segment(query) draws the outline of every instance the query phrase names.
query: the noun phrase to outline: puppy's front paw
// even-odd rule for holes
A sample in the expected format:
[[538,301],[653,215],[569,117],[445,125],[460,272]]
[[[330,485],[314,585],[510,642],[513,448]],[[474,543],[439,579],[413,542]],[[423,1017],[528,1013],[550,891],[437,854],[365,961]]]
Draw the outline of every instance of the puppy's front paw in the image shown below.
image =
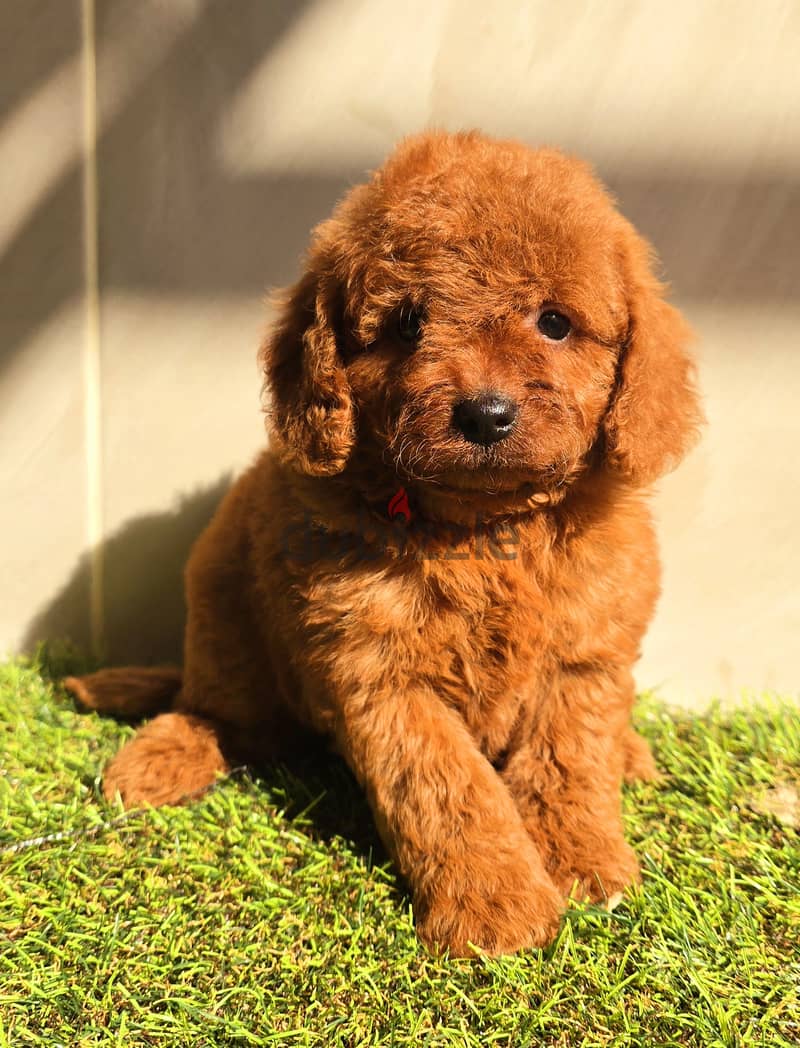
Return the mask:
[[449,950],[451,956],[475,956],[477,952],[493,955],[509,954],[525,948],[546,946],[555,938],[564,906],[562,896],[554,885],[543,873],[522,862],[516,867],[499,865],[482,871],[469,867],[461,871],[446,870],[430,894],[415,900],[416,925],[419,938],[432,950]]

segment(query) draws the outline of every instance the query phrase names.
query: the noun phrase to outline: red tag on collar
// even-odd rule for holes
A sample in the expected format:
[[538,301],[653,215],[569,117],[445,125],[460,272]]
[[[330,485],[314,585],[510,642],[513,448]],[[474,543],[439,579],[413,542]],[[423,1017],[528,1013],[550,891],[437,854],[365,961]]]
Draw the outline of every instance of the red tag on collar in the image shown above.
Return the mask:
[[410,523],[411,519],[411,513],[408,496],[404,487],[401,487],[390,500],[387,506],[388,519],[393,520],[402,515],[406,524]]

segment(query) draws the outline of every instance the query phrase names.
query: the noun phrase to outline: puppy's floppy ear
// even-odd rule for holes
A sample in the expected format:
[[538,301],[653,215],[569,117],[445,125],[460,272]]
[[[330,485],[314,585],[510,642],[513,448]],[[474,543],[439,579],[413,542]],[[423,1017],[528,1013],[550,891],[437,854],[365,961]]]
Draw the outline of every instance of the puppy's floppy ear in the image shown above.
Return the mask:
[[289,292],[283,302],[275,329],[262,347],[261,356],[265,374],[265,389],[271,395],[268,411],[271,434],[284,458],[302,472],[318,476],[335,474],[343,470],[354,442],[354,414],[350,388],[339,354],[336,331],[338,294],[330,278],[318,275],[312,267]]
[[606,462],[608,467],[625,475],[637,485],[645,485],[675,467],[696,441],[703,418],[695,384],[694,363],[686,351],[692,333],[680,313],[662,298],[664,288],[650,271],[650,246],[628,227],[624,235],[623,252],[629,322],[627,338],[620,361],[616,390],[605,419]]

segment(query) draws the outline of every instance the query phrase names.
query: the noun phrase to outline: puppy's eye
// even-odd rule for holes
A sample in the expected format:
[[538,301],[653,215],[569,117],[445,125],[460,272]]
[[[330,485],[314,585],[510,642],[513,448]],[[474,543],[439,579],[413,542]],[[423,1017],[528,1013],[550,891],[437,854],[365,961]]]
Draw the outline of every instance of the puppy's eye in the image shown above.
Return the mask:
[[421,310],[410,307],[403,307],[400,312],[397,323],[397,333],[402,340],[409,343],[417,342],[421,336],[424,317]]
[[561,341],[565,339],[571,330],[571,323],[568,317],[561,313],[554,310],[547,310],[540,315],[537,322],[538,330],[546,337],[554,341]]

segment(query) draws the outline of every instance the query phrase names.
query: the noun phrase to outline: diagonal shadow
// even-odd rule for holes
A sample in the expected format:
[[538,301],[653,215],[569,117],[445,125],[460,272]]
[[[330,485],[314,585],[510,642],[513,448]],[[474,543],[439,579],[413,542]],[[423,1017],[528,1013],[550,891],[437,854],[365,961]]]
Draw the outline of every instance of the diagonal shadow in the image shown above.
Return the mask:
[[[348,175],[296,174],[239,177],[223,169],[214,148],[219,127],[245,81],[304,14],[311,0],[240,0],[234,19],[225,0],[208,0],[104,131],[98,144],[100,191],[100,267],[103,290],[140,291],[158,295],[259,295],[266,285],[283,283],[293,276],[310,227],[323,217],[348,183]],[[794,231],[800,223],[800,185],[791,172],[649,173],[603,169],[624,210],[659,249],[667,276],[683,301],[706,299],[767,303],[794,300],[798,286]],[[81,257],[74,251],[81,238],[81,167],[77,159],[39,204],[0,260],[1,315],[0,368],[68,301],[82,293]],[[23,61],[11,90],[1,96],[5,107],[17,105],[70,50],[66,42],[75,31],[73,5],[58,5],[65,38],[41,47],[35,62]],[[4,5],[0,28],[36,52],[40,42],[31,40],[26,6]],[[127,7],[118,0],[99,0],[97,25],[100,48]],[[264,98],[264,122],[270,121],[270,98]],[[59,37],[48,29],[42,40]],[[33,7],[41,20],[43,4]]]
[[[341,178],[289,176],[242,184],[220,168],[213,146],[217,126],[245,80],[308,7],[310,0],[239,4],[235,20],[224,0],[210,0],[115,116],[98,140],[99,216],[101,290],[148,288],[161,295],[179,292],[223,294],[232,290],[259,295],[267,284],[283,282],[293,270],[311,226],[326,213],[344,185]],[[15,234],[0,261],[0,372],[33,335],[69,301],[82,295],[82,161],[77,157]],[[97,21],[99,49],[114,30],[114,19],[124,6],[113,0],[100,0]],[[38,80],[45,79],[52,56],[45,48],[38,69]],[[23,74],[23,82],[33,85],[37,76]]]
[[81,42],[81,16],[79,3],[54,3],[50,0],[25,0],[21,3],[4,3],[0,5],[0,41],[10,60],[13,51],[13,57],[0,80],[0,124],[41,86],[54,71],[79,53]]

